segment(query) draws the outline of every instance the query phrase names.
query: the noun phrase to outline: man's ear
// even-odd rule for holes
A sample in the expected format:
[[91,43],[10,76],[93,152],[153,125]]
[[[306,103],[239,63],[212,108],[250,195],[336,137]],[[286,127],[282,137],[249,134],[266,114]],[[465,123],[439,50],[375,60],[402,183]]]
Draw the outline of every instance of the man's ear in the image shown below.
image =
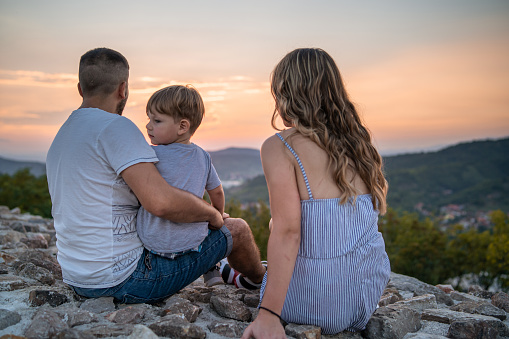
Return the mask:
[[127,82],[122,82],[119,86],[118,90],[118,94],[121,100],[127,98],[128,93],[127,90]]
[[83,97],[83,94],[80,83],[77,84],[78,91],[81,97]]
[[179,123],[179,126],[178,135],[182,135],[189,131],[190,127],[190,121],[186,119],[181,119]]

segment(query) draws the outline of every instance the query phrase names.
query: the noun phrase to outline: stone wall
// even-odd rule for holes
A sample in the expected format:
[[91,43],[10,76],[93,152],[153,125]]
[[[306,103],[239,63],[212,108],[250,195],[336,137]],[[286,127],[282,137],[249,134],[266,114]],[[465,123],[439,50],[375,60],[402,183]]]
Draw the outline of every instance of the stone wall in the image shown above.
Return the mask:
[[[216,338],[239,338],[249,323],[256,317],[259,294],[225,285],[206,287],[200,279],[170,298],[156,305],[141,304],[129,305],[115,304],[112,298],[84,299],[77,296],[61,281],[61,271],[56,259],[55,236],[52,220],[20,213],[18,209],[10,210],[4,206],[0,206],[0,338]],[[432,286],[411,277],[392,273],[391,278],[377,309],[364,331],[357,333],[344,332],[333,336],[321,335],[319,327],[292,324],[285,327],[288,338],[500,338],[509,337],[509,296],[503,292],[491,293],[474,286],[468,293],[459,292],[446,285]]]

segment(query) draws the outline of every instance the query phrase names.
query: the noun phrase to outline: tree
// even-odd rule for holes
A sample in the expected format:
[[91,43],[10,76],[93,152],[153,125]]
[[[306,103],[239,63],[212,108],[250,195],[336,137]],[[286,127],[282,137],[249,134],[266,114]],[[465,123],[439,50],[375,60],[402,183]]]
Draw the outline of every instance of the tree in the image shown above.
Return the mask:
[[0,204],[8,206],[12,208],[19,207],[23,212],[27,212],[35,215],[39,215],[47,218],[51,218],[51,200],[48,189],[46,176],[44,175],[37,177],[31,174],[28,168],[20,170],[11,176],[6,174],[0,175]]

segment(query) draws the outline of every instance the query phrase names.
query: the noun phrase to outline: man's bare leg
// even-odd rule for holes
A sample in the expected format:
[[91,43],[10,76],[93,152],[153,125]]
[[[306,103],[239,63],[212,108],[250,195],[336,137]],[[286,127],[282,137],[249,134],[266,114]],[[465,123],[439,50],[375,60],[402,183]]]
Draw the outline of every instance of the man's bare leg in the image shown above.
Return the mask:
[[232,218],[228,218],[223,221],[233,237],[233,245],[231,253],[227,258],[230,266],[248,278],[254,283],[261,283],[263,279],[266,269],[261,263],[260,253],[248,224],[242,219]]

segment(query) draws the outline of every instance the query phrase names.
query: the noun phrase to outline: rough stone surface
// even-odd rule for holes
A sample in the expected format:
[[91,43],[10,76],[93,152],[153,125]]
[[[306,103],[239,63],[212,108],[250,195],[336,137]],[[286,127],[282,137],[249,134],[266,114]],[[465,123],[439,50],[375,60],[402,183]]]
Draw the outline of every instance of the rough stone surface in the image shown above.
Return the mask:
[[436,298],[437,302],[443,303],[449,306],[454,304],[454,303],[450,296],[440,289],[436,287],[426,283],[422,282],[417,279],[399,274],[391,273],[390,280],[388,287],[392,287],[396,288],[399,292],[405,291],[413,293],[413,296],[419,296],[427,294],[434,294]]
[[184,315],[186,319],[190,322],[195,322],[198,316],[202,312],[202,308],[198,306],[192,304],[189,300],[174,296],[169,298],[166,302],[164,307],[164,311],[168,314],[178,314],[180,313]]
[[246,305],[242,302],[238,300],[233,300],[223,297],[215,296],[211,296],[211,304],[215,311],[220,315],[224,317],[236,320],[243,321],[251,321],[252,315],[250,311]]
[[464,301],[450,308],[450,310],[469,313],[474,314],[479,314],[493,317],[497,318],[501,320],[505,320],[507,318],[506,313],[502,310],[496,307],[487,301],[482,301],[478,302],[472,301]]
[[206,338],[206,332],[200,327],[196,325],[191,323],[184,318],[174,314],[166,316],[159,321],[150,325],[149,328],[157,335],[167,337],[182,339],[192,338],[201,339]]
[[210,331],[225,337],[232,338],[236,338],[241,337],[244,331],[247,326],[242,324],[238,322],[227,322],[221,321],[223,322],[214,321],[207,326]]
[[107,315],[106,317],[109,321],[120,324],[140,324],[143,319],[145,315],[145,310],[138,307],[129,306],[122,309],[113,312]]
[[486,321],[456,321],[451,324],[448,334],[447,338],[460,339],[494,339],[505,334],[506,331],[498,326],[494,326],[494,324]]
[[[60,267],[56,259],[55,234],[52,220],[23,214],[0,206],[0,338],[69,338],[73,339],[106,338],[130,339],[147,338],[203,338],[212,339],[239,338],[245,329],[258,313],[259,292],[236,289],[230,285],[205,286],[201,278],[171,297],[158,304],[116,304],[112,298],[87,299],[77,296],[67,285],[63,284]],[[288,324],[285,330],[289,338],[359,339],[364,338],[424,338],[437,339],[446,337],[459,338],[509,338],[507,327],[509,321],[507,317],[508,299],[507,294],[489,292],[475,286],[466,293],[456,291],[444,292],[444,288],[429,285],[414,278],[393,273],[390,281],[379,302],[380,307],[372,316],[364,332],[343,332],[333,335],[320,335],[320,328],[306,325]],[[48,248],[32,248],[34,243],[21,239],[36,239],[43,244],[43,238],[48,244]]]
[[427,294],[425,295],[419,296],[397,302],[393,305],[398,306],[405,306],[411,308],[416,311],[421,312],[427,309],[437,309],[437,304],[436,300],[435,295],[431,294]]
[[285,327],[285,333],[289,336],[293,337],[297,339],[317,339],[321,338],[321,331],[320,327],[313,326],[309,325],[305,325],[290,324]]
[[469,285],[468,293],[480,298],[487,299],[491,299],[495,292],[487,291],[478,285],[471,285],[470,287]]
[[42,290],[32,290],[29,295],[29,301],[31,306],[40,306],[47,303],[51,306],[55,307],[68,302],[67,296],[54,291]]
[[509,312],[509,295],[503,292],[498,292],[500,293],[497,293],[491,297],[491,301],[493,305],[505,311],[505,312]]
[[24,334],[28,338],[49,338],[55,335],[64,330],[68,329],[68,325],[54,312],[52,310],[43,308],[37,311],[30,325],[27,329]]
[[362,332],[364,337],[372,339],[386,339],[401,338],[408,333],[417,332],[421,327],[419,312],[408,307],[402,306],[390,305],[387,307],[383,307],[376,310],[367,325],[365,330]]
[[102,297],[104,298],[91,299],[87,299],[81,304],[80,308],[83,310],[91,312],[98,314],[105,312],[111,312],[115,310],[115,305],[113,299],[113,297]]
[[[474,333],[473,336],[468,335],[467,338],[484,338],[485,333],[495,333],[500,336],[505,337],[509,336],[509,330],[505,324],[499,319],[489,316],[454,311],[450,310],[441,309],[437,310],[427,310],[421,314],[421,319],[446,323],[450,325],[448,337],[455,336],[455,338],[460,338],[467,333]],[[485,338],[490,338],[489,336]]]
[[2,330],[7,327],[11,326],[20,322],[21,318],[21,317],[18,313],[3,309],[0,309],[0,330]]

